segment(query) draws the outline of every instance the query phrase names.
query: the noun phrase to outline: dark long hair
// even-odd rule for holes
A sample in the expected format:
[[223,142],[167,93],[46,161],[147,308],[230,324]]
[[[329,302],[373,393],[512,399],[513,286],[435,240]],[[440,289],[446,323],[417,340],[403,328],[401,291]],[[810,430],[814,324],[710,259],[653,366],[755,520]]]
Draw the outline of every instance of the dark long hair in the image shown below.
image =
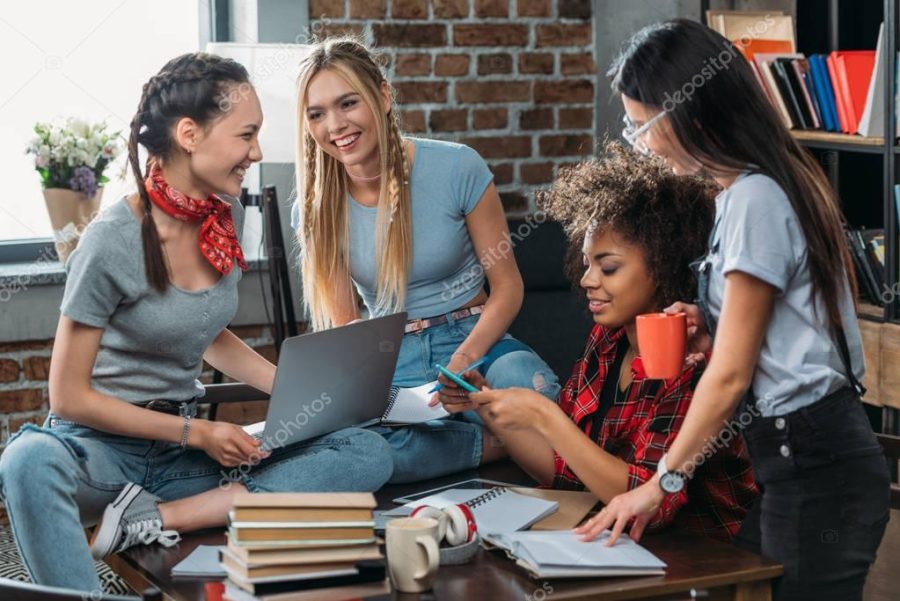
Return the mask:
[[160,292],[166,292],[169,282],[169,276],[163,255],[159,234],[151,213],[151,201],[144,185],[146,174],[142,172],[138,156],[138,144],[144,146],[152,159],[166,159],[178,151],[174,138],[174,127],[181,118],[190,118],[202,126],[229,109],[228,92],[233,84],[249,83],[249,75],[245,68],[236,61],[204,53],[188,53],[170,60],[144,86],[136,114],[132,119],[128,147],[128,159],[137,183],[143,210],[141,233],[147,279],[151,286]]
[[610,68],[613,90],[639,102],[666,110],[675,135],[687,153],[707,169],[751,170],[769,176],[784,190],[800,223],[806,240],[812,287],[811,303],[815,311],[817,294],[823,299],[829,323],[836,328],[841,326],[839,300],[844,287],[844,278],[848,276],[854,299],[857,293],[852,262],[842,230],[843,219],[836,196],[817,160],[793,139],[758,83],[749,64],[730,41],[702,24],[684,19],[675,19],[646,27],[634,35]]

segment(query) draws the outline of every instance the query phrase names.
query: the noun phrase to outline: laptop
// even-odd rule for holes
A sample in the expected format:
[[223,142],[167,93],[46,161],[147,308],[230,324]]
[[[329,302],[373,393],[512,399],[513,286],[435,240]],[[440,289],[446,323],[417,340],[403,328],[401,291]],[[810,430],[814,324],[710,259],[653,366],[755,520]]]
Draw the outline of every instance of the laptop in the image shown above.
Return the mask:
[[263,441],[262,448],[270,450],[325,435],[347,427],[371,425],[379,422],[389,402],[391,386],[408,314],[401,312],[319,332],[310,333],[286,339],[282,345],[265,422],[244,426],[245,431]]

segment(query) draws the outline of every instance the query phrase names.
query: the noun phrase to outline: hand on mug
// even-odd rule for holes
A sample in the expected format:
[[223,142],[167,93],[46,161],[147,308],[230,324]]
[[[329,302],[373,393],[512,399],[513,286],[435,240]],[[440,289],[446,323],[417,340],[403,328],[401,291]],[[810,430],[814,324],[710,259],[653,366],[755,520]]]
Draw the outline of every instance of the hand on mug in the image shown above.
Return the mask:
[[696,304],[677,302],[664,309],[666,314],[685,313],[687,325],[687,341],[688,353],[685,361],[691,366],[706,360],[706,355],[712,350],[713,342],[707,328],[702,314]]

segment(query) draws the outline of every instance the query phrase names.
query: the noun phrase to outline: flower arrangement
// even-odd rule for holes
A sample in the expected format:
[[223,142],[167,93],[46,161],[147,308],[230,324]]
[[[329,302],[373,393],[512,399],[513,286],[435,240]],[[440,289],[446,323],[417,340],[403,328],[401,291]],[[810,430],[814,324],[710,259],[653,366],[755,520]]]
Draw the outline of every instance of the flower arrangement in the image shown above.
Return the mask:
[[83,193],[87,198],[93,198],[97,191],[109,179],[103,175],[105,168],[121,153],[120,132],[108,132],[106,123],[91,124],[81,119],[69,118],[63,123],[39,123],[34,126],[35,137],[30,141],[25,153],[34,155],[35,169],[40,173],[43,188],[63,188]]

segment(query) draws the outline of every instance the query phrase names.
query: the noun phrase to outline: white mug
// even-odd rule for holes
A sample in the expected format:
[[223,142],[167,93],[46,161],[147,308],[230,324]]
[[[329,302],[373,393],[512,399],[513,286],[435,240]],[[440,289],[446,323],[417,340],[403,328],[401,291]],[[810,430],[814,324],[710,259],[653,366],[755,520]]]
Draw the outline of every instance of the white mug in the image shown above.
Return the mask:
[[438,534],[439,525],[437,521],[431,518],[397,518],[386,523],[386,544],[388,567],[393,585],[399,592],[414,593],[426,591],[432,589],[432,582],[439,565]]

